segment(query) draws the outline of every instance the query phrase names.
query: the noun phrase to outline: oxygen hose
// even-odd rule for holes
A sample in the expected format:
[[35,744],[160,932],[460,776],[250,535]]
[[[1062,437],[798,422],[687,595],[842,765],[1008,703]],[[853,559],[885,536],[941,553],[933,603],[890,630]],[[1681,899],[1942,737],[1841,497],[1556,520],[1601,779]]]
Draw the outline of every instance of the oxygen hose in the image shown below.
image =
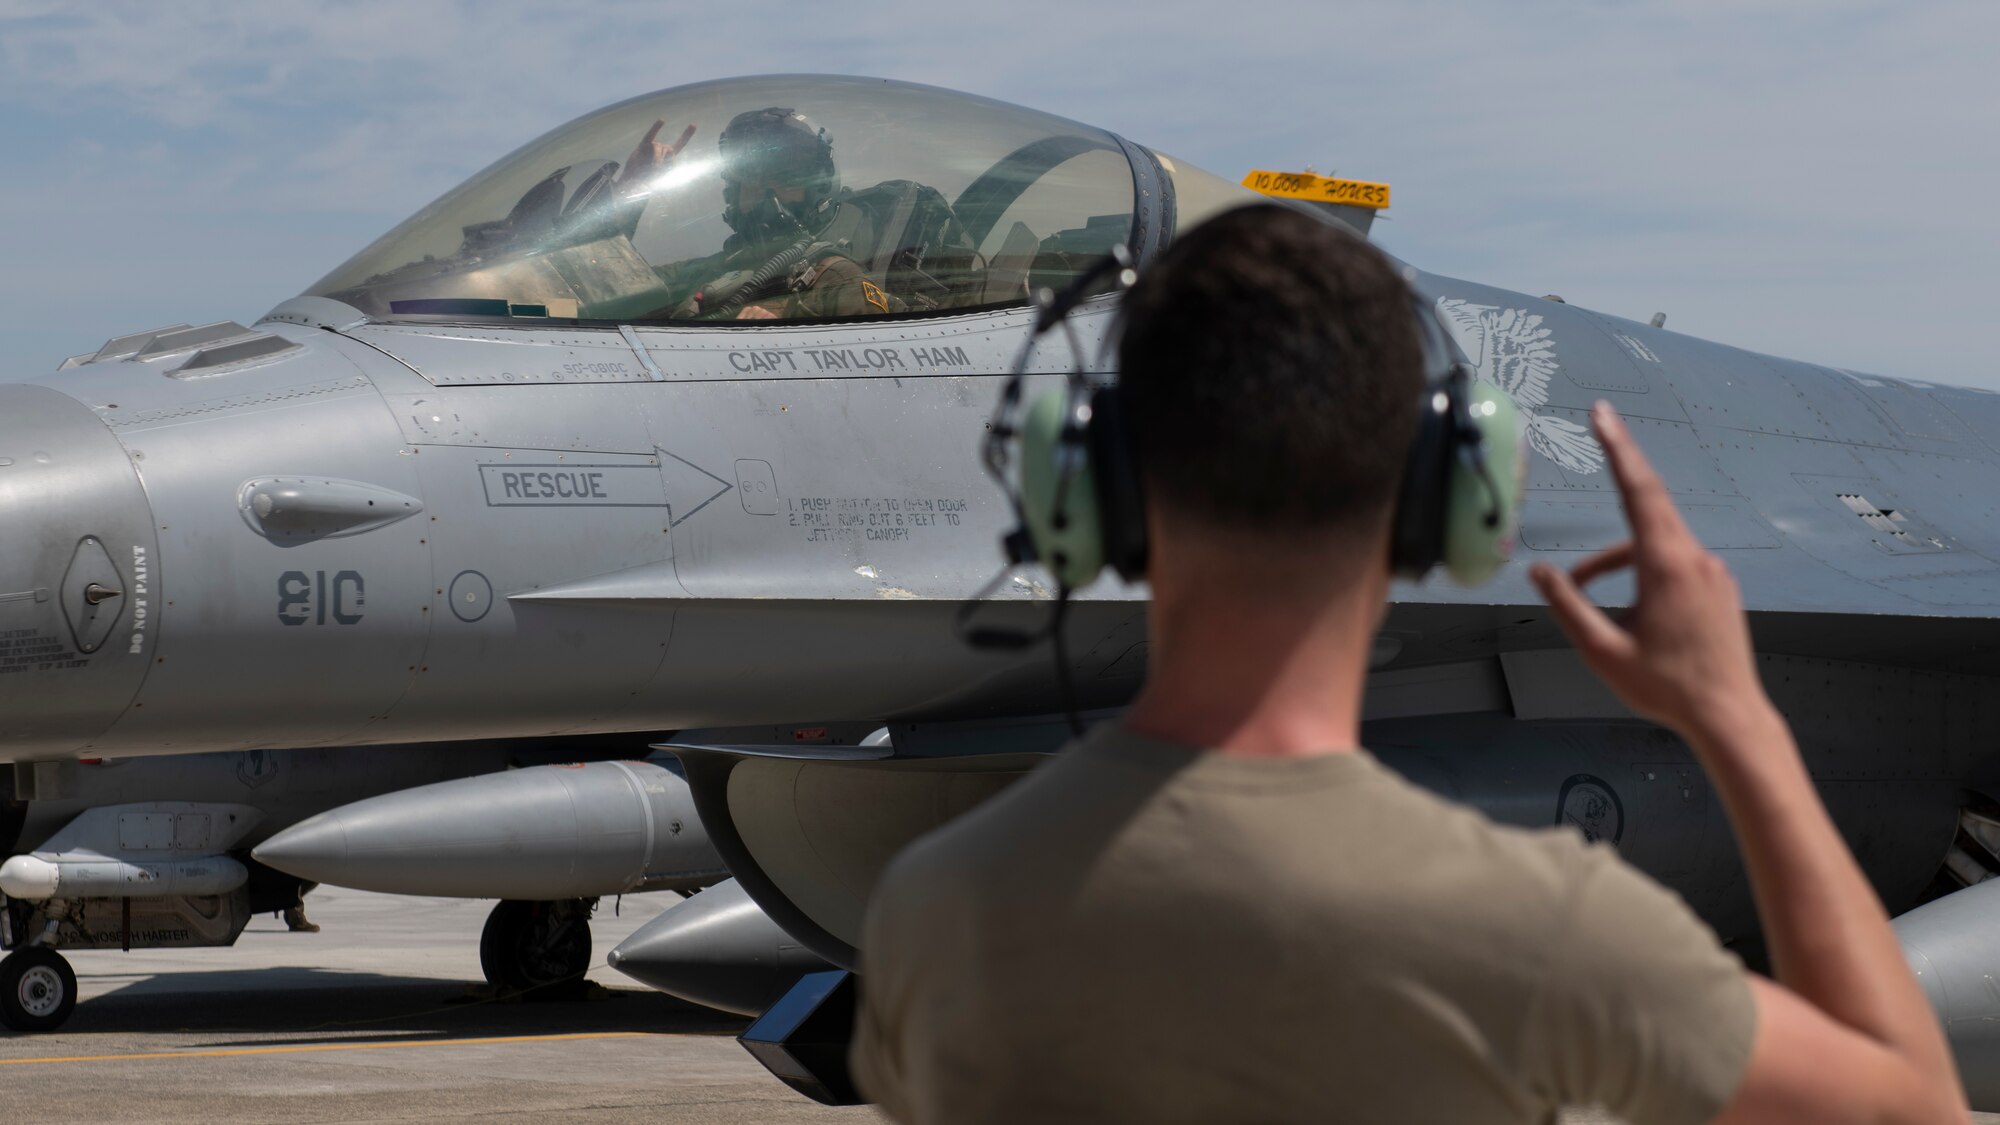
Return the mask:
[[705,319],[712,319],[736,310],[772,280],[800,260],[815,242],[815,236],[808,231],[793,243],[773,256],[746,280],[712,308],[704,301],[700,314]]

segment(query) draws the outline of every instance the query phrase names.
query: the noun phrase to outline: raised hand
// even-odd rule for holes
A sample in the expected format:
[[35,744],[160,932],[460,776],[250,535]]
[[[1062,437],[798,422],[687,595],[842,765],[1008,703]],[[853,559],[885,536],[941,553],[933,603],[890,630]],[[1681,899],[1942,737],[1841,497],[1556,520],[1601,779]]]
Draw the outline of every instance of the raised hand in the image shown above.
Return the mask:
[[657,138],[665,123],[663,119],[656,119],[638,143],[618,175],[615,183],[622,189],[633,190],[666,167],[696,133],[696,125],[688,124],[673,144],[661,143]]
[[[1762,688],[1737,584],[1724,563],[1702,547],[1687,527],[1666,488],[1613,408],[1601,400],[1593,410],[1593,422],[1620,491],[1632,538],[1581,561],[1568,574],[1549,564],[1538,564],[1529,572],[1567,636],[1591,669],[1636,713],[1673,728],[1695,742],[1768,712],[1771,706]],[[1617,621],[1588,599],[1580,588],[1596,578],[1628,568],[1635,572],[1636,596],[1632,607]]]

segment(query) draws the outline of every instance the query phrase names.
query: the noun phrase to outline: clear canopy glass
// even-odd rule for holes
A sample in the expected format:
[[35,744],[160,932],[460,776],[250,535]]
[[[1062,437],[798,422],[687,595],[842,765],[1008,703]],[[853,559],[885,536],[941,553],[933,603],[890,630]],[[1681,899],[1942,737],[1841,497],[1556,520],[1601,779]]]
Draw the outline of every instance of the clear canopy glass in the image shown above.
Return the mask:
[[[685,323],[757,320],[811,321],[982,308],[1021,303],[1035,287],[1060,287],[1132,233],[1136,203],[1131,165],[1116,139],[1102,130],[1016,106],[931,87],[851,77],[780,76],[701,83],[633,99],[564,125],[506,157],[410,218],[311,288],[310,293],[344,301],[379,319],[433,318]],[[1169,176],[1203,213],[1246,191],[1169,159]]]

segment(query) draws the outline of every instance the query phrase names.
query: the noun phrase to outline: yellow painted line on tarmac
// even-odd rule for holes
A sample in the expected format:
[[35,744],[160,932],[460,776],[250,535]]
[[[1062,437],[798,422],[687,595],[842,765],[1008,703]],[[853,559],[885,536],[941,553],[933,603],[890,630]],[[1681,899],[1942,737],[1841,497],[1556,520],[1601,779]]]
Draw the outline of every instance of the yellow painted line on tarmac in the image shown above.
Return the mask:
[[418,1039],[381,1042],[344,1043],[120,1054],[45,1057],[16,1059],[0,1059],[0,1066],[69,1063],[227,1057],[335,1051],[370,1050],[396,1048],[483,1045],[651,1037],[661,1033],[625,1031],[619,1032],[584,1033],[457,1039]]

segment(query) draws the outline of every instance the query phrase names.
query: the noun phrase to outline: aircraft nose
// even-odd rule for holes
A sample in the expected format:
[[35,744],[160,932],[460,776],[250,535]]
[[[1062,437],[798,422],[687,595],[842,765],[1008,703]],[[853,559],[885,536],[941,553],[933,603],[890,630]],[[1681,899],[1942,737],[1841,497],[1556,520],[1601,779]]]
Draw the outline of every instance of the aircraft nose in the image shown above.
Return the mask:
[[0,758],[42,757],[78,752],[109,728],[137,694],[157,642],[158,573],[155,526],[137,470],[120,440],[94,410],[49,386],[0,384]]

